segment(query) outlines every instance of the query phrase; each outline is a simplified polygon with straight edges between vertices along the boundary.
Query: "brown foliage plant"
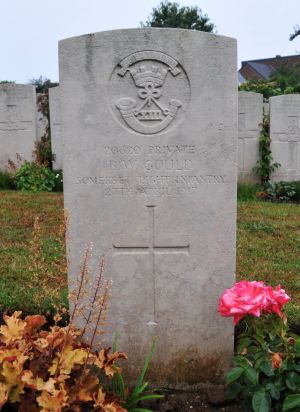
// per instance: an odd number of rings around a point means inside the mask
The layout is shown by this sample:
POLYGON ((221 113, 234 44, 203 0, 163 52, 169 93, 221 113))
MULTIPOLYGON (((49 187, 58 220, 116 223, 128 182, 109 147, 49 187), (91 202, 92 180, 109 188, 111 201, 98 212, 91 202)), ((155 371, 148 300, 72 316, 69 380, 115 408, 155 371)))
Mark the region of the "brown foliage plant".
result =
POLYGON ((34 412, 39 411, 43 412, 88 411, 121 412, 126 411, 124 403, 117 394, 112 391, 112 381, 116 374, 121 377, 121 368, 116 365, 116 361, 127 358, 126 353, 118 352, 110 353, 110 348, 100 347, 99 337, 103 332, 111 287, 110 282, 104 279, 105 262, 103 256, 100 260, 98 273, 93 282, 90 275, 89 264, 91 256, 91 245, 85 251, 76 285, 72 286, 70 295, 71 309, 69 325, 62 327, 58 325, 62 318, 59 312, 54 316, 54 325, 47 330, 40 329, 46 322, 45 317, 40 315, 28 316, 22 319, 22 312, 15 312, 10 316, 4 316, 5 324, 0 327, 0 410, 5 406, 9 405, 21 412, 29 411, 34 412), (81 330, 77 328, 74 323, 79 317, 82 323, 81 330))

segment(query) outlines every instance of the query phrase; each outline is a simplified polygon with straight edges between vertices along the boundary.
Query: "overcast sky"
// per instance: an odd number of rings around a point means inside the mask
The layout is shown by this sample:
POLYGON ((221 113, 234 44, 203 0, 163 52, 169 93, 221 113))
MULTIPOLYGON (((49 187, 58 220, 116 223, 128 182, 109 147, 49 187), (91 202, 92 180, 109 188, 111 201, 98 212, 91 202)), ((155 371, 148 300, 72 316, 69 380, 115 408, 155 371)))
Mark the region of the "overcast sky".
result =
MULTIPOLYGON (((152 8, 159 4, 159 0, 5 0, 0 0, 1 21, 0 26, 0 80, 14 80, 20 83, 27 83, 29 79, 43 75, 54 81, 58 81, 58 67, 57 44, 60 39, 99 31, 124 28, 135 28, 150 15, 152 8)), ((246 60, 269 57, 277 55, 290 55, 300 52, 300 36, 292 42, 289 41, 289 35, 296 24, 300 24, 300 0, 253 0, 249 1, 235 0, 181 0, 180 5, 198 5, 217 27, 218 34, 234 37, 238 39, 239 61, 246 60)))

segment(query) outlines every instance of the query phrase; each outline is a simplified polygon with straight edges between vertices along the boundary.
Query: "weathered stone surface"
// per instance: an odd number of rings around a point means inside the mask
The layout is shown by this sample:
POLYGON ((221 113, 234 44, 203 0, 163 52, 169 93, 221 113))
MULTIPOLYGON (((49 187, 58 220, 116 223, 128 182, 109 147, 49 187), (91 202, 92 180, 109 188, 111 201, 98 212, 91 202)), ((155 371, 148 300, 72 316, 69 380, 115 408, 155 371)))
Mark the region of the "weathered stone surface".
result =
POLYGON ((257 178, 253 172, 253 167, 255 166, 259 156, 259 138, 262 127, 263 115, 263 95, 258 93, 243 91, 238 92, 238 139, 238 177, 240 182, 256 182, 257 178))
POLYGON ((232 319, 222 319, 217 312, 218 297, 234 282, 235 263, 237 142, 236 43, 234 39, 188 30, 146 28, 103 32, 60 41, 60 79, 63 135, 64 141, 64 181, 65 207, 69 211, 70 229, 68 240, 70 282, 79 271, 79 257, 88 242, 94 243, 93 273, 98 272, 98 259, 101 254, 106 256, 107 277, 113 279, 112 294, 105 341, 111 345, 113 333, 120 332, 119 348, 127 352, 130 360, 128 366, 131 377, 136 376, 154 337, 158 336, 158 346, 148 378, 159 384, 178 386, 194 385, 200 382, 221 380, 231 360, 233 349, 233 334, 232 319))
POLYGON ((272 180, 277 181, 291 181, 300 180, 300 99, 300 95, 293 94, 289 95, 283 95, 270 98, 270 124, 271 148, 274 161, 280 163, 281 167, 274 172, 272 176, 272 180))
POLYGON ((50 120, 51 138, 51 142, 52 152, 54 156, 53 165, 53 169, 63 169, 63 148, 61 130, 61 114, 60 91, 59 86, 49 89, 49 100, 50 120))
POLYGON ((32 160, 32 153, 34 149, 34 144, 36 140, 36 95, 34 86, 30 85, 14 84, 8 83, 0 85, 0 168, 3 169, 7 166, 8 159, 16 162, 19 155, 23 160, 32 160))

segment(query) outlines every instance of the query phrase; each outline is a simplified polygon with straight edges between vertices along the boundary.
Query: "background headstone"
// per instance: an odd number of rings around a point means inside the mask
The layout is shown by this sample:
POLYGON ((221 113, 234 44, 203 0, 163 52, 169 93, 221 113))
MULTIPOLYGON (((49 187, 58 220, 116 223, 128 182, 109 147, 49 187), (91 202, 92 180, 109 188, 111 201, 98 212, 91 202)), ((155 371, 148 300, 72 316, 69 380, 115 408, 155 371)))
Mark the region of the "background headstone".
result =
POLYGON ((60 93, 60 89, 58 85, 57 87, 53 87, 49 89, 49 101, 50 119, 51 141, 52 154, 54 155, 54 159, 52 163, 53 169, 57 170, 63 168, 63 148, 61 130, 61 114, 60 93))
POLYGON ((217 312, 218 299, 225 289, 234 283, 235 261, 237 157, 237 118, 236 41, 230 38, 189 30, 147 28, 101 32, 60 41, 60 79, 62 118, 62 132, 64 139, 64 184, 65 206, 70 216, 70 231, 68 239, 70 281, 74 280, 79 270, 79 257, 88 242, 94 243, 93 273, 97 273, 101 253, 106 257, 107 277, 114 280, 105 341, 110 346, 115 332, 119 333, 119 349, 128 353, 130 361, 126 366, 132 377, 137 375, 154 337, 158 336, 158 346, 153 362, 152 381, 162 385, 190 385, 208 381, 219 382, 230 363, 233 351, 233 334, 232 319, 223 319, 217 312))
POLYGON ((257 178, 253 172, 253 168, 256 164, 259 157, 259 140, 263 119, 263 95, 258 93, 243 91, 238 92, 238 177, 240 182, 256 182, 257 178))
POLYGON ((31 161, 33 156, 34 144, 36 140, 36 98, 35 87, 31 85, 27 85, 8 83, 0 85, 0 169, 5 169, 9 160, 16 162, 18 155, 24 160, 31 161))
POLYGON ((269 116, 270 114, 270 105, 268 100, 267 102, 265 102, 263 103, 263 107, 264 115, 269 116))
POLYGON ((300 95, 294 94, 289 95, 283 95, 270 98, 270 126, 271 148, 274 162, 279 162, 282 166, 272 174, 272 180, 277 181, 293 181, 300 180, 300 111, 300 95))

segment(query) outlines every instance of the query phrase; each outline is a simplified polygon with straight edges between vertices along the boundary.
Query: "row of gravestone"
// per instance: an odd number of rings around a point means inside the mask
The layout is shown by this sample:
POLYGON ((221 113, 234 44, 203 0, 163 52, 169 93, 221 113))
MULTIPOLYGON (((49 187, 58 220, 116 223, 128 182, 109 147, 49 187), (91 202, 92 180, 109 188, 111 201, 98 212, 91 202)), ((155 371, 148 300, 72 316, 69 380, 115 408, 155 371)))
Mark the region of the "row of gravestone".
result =
POLYGON ((263 95, 256 93, 243 91, 239 92, 238 117, 238 174, 240 182, 256 182, 257 178, 253 172, 253 168, 259 159, 259 141, 263 120, 263 113, 269 117, 270 125, 271 149, 273 160, 281 165, 273 174, 270 178, 274 181, 293 181, 300 180, 300 98, 300 94, 282 95, 270 98, 268 103, 263 103, 263 95))
MULTIPOLYGON (((269 103, 264 103, 262 94, 242 91, 238 93, 238 177, 240 182, 256 182, 257 178, 253 171, 254 167, 259 159, 259 141, 263 120, 263 112, 270 117, 270 126, 271 148, 273 160, 281 165, 272 175, 272 181, 291 181, 300 180, 300 156, 299 152, 300 138, 299 120, 300 116, 300 95, 283 95, 270 98, 269 103)), ((9 159, 14 160, 17 153, 23 160, 31 160, 35 141, 43 136, 48 122, 36 103, 35 88, 30 85, 4 84, 0 86, 0 139, 1 145, 0 168, 4 168, 9 159)), ((51 139, 52 151, 54 155, 53 169, 63 169, 63 151, 61 130, 59 86, 49 89, 51 139)))

